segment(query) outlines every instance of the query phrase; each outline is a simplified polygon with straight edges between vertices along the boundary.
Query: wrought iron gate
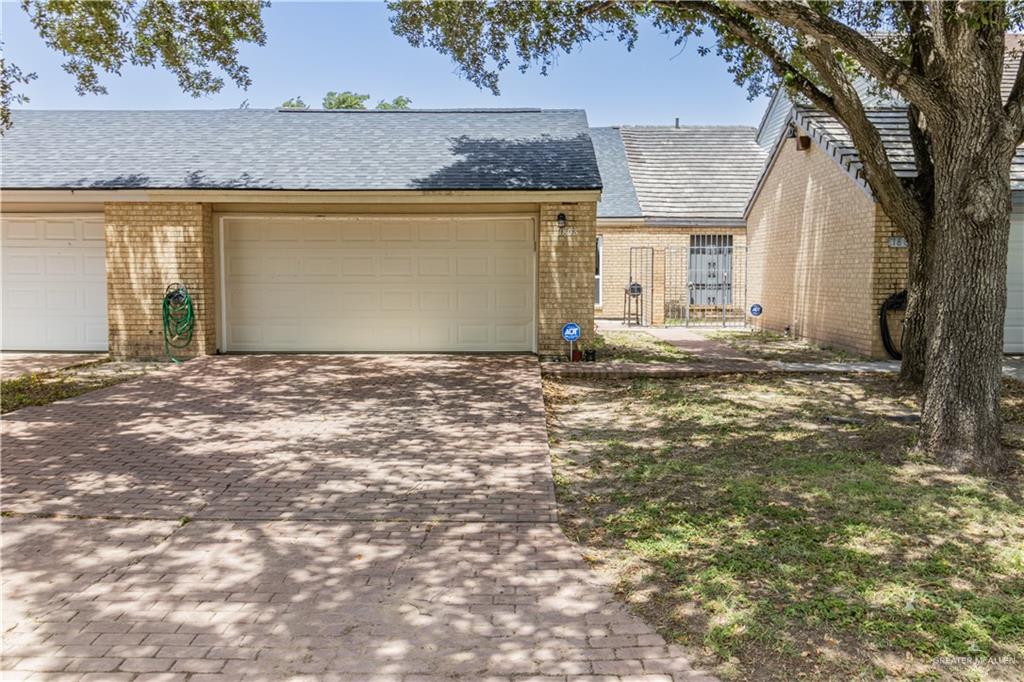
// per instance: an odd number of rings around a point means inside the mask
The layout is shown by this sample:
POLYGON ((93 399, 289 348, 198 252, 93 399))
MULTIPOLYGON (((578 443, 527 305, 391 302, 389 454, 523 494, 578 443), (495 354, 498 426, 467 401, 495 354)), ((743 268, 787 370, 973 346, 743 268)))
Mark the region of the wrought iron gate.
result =
POLYGON ((734 245, 732 235, 691 235, 689 248, 666 249, 666 325, 706 325, 741 326, 746 323, 746 246, 734 245))
POLYGON ((641 325, 646 326, 650 325, 653 317, 653 302, 654 280, 653 274, 654 256, 654 247, 630 247, 630 264, 629 281, 623 293, 623 301, 624 321, 636 323, 638 318, 641 325), (635 285, 640 285, 638 290, 635 285))

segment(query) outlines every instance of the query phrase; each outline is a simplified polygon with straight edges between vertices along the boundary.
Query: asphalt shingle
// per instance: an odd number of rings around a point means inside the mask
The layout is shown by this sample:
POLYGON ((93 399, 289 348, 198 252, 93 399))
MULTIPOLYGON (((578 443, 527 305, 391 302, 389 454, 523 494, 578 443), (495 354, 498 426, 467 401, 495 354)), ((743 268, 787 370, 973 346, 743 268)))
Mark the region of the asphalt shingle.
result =
POLYGON ((601 198, 598 204, 597 213, 598 218, 639 218, 643 216, 631 177, 624 144, 618 127, 590 128, 590 133, 597 159, 603 186, 601 198))
POLYGON ((224 110, 157 111, 15 111, 13 127, 2 139, 2 187, 6 189, 125 189, 398 190, 545 190, 600 189, 601 181, 584 111, 578 110, 483 110, 335 111, 224 110))

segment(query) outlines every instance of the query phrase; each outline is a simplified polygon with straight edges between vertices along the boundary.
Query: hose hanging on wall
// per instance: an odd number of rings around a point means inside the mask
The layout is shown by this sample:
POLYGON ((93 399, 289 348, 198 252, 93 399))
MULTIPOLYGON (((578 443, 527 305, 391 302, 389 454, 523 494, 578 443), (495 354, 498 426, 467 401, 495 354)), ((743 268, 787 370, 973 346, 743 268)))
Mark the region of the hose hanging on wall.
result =
POLYGON ((181 361, 172 353, 172 349, 180 350, 188 346, 192 340, 194 324, 194 310, 191 298, 186 286, 180 283, 174 283, 167 287, 163 298, 162 311, 165 352, 169 358, 175 362, 181 361))
POLYGON ((889 312, 905 310, 907 306, 907 300, 908 294, 907 290, 903 290, 888 297, 883 303, 880 309, 880 328, 883 345, 890 357, 896 360, 902 360, 902 355, 901 348, 897 348, 893 340, 889 326, 889 312))

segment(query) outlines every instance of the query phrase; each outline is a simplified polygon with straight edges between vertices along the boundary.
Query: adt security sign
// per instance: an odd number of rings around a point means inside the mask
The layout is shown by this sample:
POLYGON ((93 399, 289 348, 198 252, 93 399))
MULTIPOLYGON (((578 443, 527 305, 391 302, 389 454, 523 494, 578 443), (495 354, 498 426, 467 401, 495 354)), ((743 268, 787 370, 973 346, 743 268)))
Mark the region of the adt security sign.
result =
POLYGON ((759 304, 753 304, 750 309, 750 312, 752 316, 756 317, 761 315, 763 311, 763 307, 759 304))
POLYGON ((563 338, 566 342, 573 343, 579 340, 581 332, 581 330, 578 324, 570 322, 564 325, 561 333, 563 338))

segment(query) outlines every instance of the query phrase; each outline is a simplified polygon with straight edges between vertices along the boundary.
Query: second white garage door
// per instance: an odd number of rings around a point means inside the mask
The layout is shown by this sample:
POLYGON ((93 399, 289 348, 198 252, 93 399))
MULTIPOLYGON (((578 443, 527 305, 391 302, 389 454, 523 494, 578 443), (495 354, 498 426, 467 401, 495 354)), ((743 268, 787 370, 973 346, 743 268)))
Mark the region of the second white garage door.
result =
POLYGON ((5 350, 40 351, 105 351, 108 344, 107 300, 104 227, 102 214, 75 215, 57 214, 9 214, 0 219, 0 280, 2 331, 0 346, 5 350))
POLYGON ((534 219, 527 217, 359 217, 226 217, 222 219, 223 329, 222 347, 230 351, 529 351, 534 349, 534 219))

